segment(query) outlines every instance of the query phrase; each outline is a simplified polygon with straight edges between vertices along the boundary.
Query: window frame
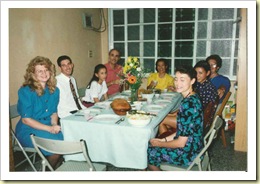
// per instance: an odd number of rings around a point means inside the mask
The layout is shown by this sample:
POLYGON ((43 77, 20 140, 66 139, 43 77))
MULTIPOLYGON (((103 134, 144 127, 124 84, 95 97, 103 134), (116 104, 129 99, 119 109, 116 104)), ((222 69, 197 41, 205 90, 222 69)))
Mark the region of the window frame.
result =
POLYGON ((235 62, 238 58, 238 56, 235 56, 236 48, 239 48, 235 45, 239 43, 239 38, 236 38, 237 25, 233 22, 232 34, 232 38, 222 38, 220 39, 212 38, 212 26, 215 22, 232 21, 236 20, 238 15, 237 14, 238 9, 234 7, 233 19, 213 19, 213 8, 207 8, 208 12, 208 18, 204 20, 198 20, 199 14, 199 8, 195 8, 195 16, 194 20, 190 21, 176 21, 176 8, 172 8, 172 22, 158 22, 158 8, 154 8, 155 10, 155 21, 150 23, 144 23, 144 8, 133 8, 140 10, 139 17, 139 23, 135 23, 127 24, 127 12, 128 8, 112 8, 108 10, 108 18, 109 26, 109 37, 108 35, 109 43, 109 49, 114 48, 114 43, 124 43, 124 56, 120 57, 125 61, 128 56, 128 43, 139 43, 139 57, 142 67, 144 63, 144 59, 153 59, 155 66, 156 59, 162 58, 158 56, 158 43, 162 41, 166 41, 171 42, 171 57, 163 57, 164 58, 171 61, 170 68, 170 73, 173 77, 174 73, 175 64, 174 59, 191 59, 193 67, 196 63, 196 62, 203 59, 205 60, 207 56, 211 55, 211 46, 212 42, 217 40, 222 41, 231 41, 231 52, 230 57, 222 57, 221 55, 222 60, 228 59, 230 62, 230 66, 228 71, 229 75, 226 75, 221 72, 224 66, 220 69, 220 73, 226 76, 231 80, 236 80, 236 75, 233 74, 236 69, 234 69, 235 62), (175 35, 176 24, 181 23, 188 23, 190 22, 194 23, 194 34, 193 39, 180 39, 176 40, 175 35), (180 41, 193 41, 193 57, 175 57, 175 44, 180 41), (171 40, 158 40, 158 24, 172 24, 172 36, 171 40), (154 40, 143 40, 144 25, 155 25, 155 33, 154 40), (139 25, 139 40, 128 40, 127 35, 129 26, 139 25), (113 20, 113 10, 124 10, 124 23, 119 25, 114 25, 113 20), (155 46, 154 51, 154 56, 144 56, 144 42, 154 42, 155 46), (114 41, 114 27, 121 27, 124 26, 124 41, 114 41), (207 23, 207 29, 206 38, 198 38, 198 25, 201 21, 207 23), (206 41, 206 57, 197 56, 197 47, 198 41, 206 41))

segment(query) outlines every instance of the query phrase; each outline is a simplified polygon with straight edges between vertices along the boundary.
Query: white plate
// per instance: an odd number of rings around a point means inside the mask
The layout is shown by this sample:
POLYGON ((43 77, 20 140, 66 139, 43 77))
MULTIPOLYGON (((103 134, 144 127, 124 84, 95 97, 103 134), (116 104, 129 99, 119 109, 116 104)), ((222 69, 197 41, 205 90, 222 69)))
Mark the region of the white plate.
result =
POLYGON ((163 107, 159 105, 150 105, 146 106, 147 111, 152 112, 158 112, 163 109, 163 107))
POLYGON ((90 115, 91 113, 91 115, 94 114, 94 115, 102 113, 101 112, 101 110, 100 109, 89 108, 81 110, 83 113, 88 113, 88 111, 90 115))
POLYGON ((108 109, 110 107, 111 101, 107 101, 105 102, 99 102, 95 103, 94 107, 95 106, 99 107, 103 109, 108 109))
POLYGON ((155 100, 154 103, 158 105, 168 105, 166 104, 171 103, 171 101, 169 100, 155 100))
POLYGON ((168 97, 172 97, 176 96, 176 93, 162 93, 161 96, 168 97))
POLYGON ((127 100, 128 100, 128 96, 121 95, 113 97, 113 101, 115 99, 121 98, 127 100))
POLYGON ((93 121, 100 122, 114 123, 121 118, 120 117, 120 116, 113 114, 100 114, 102 115, 98 115, 93 118, 93 121))

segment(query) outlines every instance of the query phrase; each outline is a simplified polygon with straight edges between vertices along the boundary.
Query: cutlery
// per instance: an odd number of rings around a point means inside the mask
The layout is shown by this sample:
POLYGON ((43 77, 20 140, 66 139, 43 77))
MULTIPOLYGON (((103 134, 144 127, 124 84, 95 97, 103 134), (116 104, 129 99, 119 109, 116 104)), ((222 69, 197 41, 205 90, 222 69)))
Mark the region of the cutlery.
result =
POLYGON ((75 114, 75 116, 85 116, 82 114, 75 114))
POLYGON ((122 117, 123 118, 120 118, 117 122, 116 120, 115 124, 119 124, 126 119, 122 117))

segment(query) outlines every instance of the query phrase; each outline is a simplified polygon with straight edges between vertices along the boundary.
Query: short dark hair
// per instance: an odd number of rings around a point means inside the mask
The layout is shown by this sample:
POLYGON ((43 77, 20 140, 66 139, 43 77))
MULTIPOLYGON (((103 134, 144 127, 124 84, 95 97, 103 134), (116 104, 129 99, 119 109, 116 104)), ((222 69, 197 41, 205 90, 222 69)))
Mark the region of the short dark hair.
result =
POLYGON ((206 58, 207 63, 210 59, 211 59, 215 60, 217 65, 217 67, 221 68, 222 66, 222 60, 220 56, 215 54, 213 55, 211 55, 206 58))
POLYGON ((61 62, 64 60, 69 60, 72 64, 72 61, 70 57, 66 55, 64 55, 60 56, 57 60, 57 63, 60 68, 61 66, 61 62))
POLYGON ((157 59, 156 64, 156 68, 155 68, 157 72, 158 72, 158 71, 157 67, 159 62, 163 62, 166 67, 166 73, 168 73, 169 67, 168 63, 166 59, 160 58, 161 59, 157 59))
POLYGON ((199 63, 198 61, 194 67, 194 69, 199 68, 197 67, 205 68, 203 69, 207 72, 210 71, 210 66, 208 62, 204 60, 200 60, 199 63))
POLYGON ((187 65, 183 66, 181 66, 175 69, 175 75, 178 71, 179 72, 182 74, 186 74, 190 77, 191 81, 193 79, 195 79, 195 81, 193 85, 192 84, 192 88, 194 91, 196 84, 197 78, 197 74, 196 70, 192 67, 187 65))

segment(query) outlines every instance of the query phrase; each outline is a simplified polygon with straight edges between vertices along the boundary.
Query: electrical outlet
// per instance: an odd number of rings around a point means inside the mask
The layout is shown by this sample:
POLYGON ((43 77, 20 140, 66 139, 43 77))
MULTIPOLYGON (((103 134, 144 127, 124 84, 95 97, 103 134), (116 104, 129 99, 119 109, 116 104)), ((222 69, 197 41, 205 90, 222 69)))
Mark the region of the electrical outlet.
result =
POLYGON ((93 57, 93 53, 92 50, 89 50, 88 53, 88 57, 91 58, 93 57))
POLYGON ((88 15, 85 15, 84 18, 85 22, 84 20, 85 23, 85 27, 92 27, 92 16, 88 15))

